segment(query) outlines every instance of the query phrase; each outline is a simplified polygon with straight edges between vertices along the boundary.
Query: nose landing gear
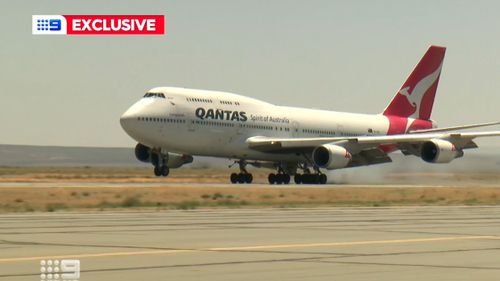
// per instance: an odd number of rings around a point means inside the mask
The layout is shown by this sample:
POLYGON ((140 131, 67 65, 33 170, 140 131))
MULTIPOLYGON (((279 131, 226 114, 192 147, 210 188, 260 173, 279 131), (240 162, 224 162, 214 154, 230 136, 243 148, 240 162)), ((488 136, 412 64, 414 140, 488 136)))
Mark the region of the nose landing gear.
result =
POLYGON ((154 172, 155 176, 160 177, 160 176, 164 176, 165 177, 169 175, 169 169, 168 167, 163 165, 164 166, 155 166, 154 168, 154 172))
POLYGON ((154 166, 154 172, 155 176, 159 177, 161 176, 165 177, 169 175, 169 167, 165 165, 168 161, 165 156, 156 154, 152 154, 156 156, 152 157, 152 163, 154 166))

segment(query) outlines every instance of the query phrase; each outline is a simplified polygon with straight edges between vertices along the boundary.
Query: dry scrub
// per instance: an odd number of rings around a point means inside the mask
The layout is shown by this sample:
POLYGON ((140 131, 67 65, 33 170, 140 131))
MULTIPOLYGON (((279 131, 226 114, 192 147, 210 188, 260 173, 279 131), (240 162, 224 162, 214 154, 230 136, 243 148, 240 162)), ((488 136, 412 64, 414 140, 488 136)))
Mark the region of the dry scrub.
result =
MULTIPOLYGON (((0 167, 0 212, 79 210, 144 208, 175 209, 190 209, 200 207, 221 207, 262 206, 283 207, 306 206, 377 206, 400 205, 437 205, 500 204, 500 175, 496 173, 467 173, 445 174, 399 173, 387 176, 387 181, 393 184, 414 182, 421 186, 370 187, 338 185, 326 187, 316 187, 291 185, 284 187, 242 185, 213 187, 215 184, 228 182, 229 169, 181 169, 173 171, 168 178, 157 178, 151 175, 151 168, 97 168, 89 167, 39 168, 18 168, 0 167), (423 187, 429 181, 436 185, 445 182, 444 187, 423 187), (102 187, 101 183, 113 183, 112 187, 102 187), (136 183, 136 186, 125 186, 130 183, 136 183), (60 183, 70 183, 69 188, 60 183), (156 183, 154 188, 148 183, 156 183), (160 183, 170 183, 166 187, 160 183), (209 187, 203 183, 212 183, 209 187), (15 187, 19 182, 22 186, 15 187), (41 187, 38 183, 45 183, 41 187)), ((259 170, 253 174, 256 182, 266 183, 266 170, 259 170)))
POLYGON ((179 187, 69 187, 44 188, 10 187, 0 188, 0 211, 5 212, 32 211, 53 211, 71 209, 147 208, 161 208, 190 209, 200 207, 218 207, 265 206, 284 207, 329 206, 379 206, 402 205, 460 205, 483 204, 493 205, 500 203, 500 188, 461 188, 445 187, 433 188, 421 187, 387 188, 348 187, 332 188, 270 188, 226 187, 216 188, 179 186, 179 187))

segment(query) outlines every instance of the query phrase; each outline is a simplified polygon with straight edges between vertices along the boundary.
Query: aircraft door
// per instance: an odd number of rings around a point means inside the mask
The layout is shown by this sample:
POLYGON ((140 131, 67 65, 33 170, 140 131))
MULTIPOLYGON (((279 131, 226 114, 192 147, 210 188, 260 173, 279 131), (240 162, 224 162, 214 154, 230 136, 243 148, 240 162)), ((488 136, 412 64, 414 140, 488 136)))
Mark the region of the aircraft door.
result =
POLYGON ((297 121, 293 121, 291 124, 291 127, 292 137, 299 137, 299 123, 297 121))
POLYGON ((189 124, 188 125, 188 131, 191 132, 195 132, 197 128, 195 122, 197 122, 193 119, 188 120, 189 124))

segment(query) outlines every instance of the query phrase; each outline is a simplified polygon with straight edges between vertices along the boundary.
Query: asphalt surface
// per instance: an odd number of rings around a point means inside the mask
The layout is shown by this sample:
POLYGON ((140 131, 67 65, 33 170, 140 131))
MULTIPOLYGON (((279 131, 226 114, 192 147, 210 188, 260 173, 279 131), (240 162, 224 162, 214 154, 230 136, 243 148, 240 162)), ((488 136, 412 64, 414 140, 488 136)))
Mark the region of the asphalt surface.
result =
POLYGON ((82 280, 281 280, 500 280, 500 207, 477 206, 471 207, 316 208, 312 209, 228 209, 184 211, 95 213, 41 213, 0 215, 0 280, 41 280, 40 260, 80 259, 82 280))

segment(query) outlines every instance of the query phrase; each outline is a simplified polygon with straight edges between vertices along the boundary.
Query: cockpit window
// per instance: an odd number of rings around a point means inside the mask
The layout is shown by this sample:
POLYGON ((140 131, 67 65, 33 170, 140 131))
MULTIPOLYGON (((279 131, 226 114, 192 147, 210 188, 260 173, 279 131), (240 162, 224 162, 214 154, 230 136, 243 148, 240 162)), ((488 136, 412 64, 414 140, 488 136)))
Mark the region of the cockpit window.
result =
POLYGON ((155 93, 149 92, 147 93, 142 97, 147 98, 165 98, 165 95, 162 93, 155 93))

